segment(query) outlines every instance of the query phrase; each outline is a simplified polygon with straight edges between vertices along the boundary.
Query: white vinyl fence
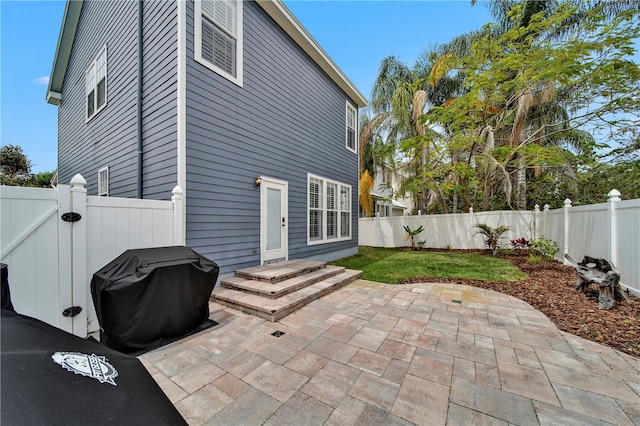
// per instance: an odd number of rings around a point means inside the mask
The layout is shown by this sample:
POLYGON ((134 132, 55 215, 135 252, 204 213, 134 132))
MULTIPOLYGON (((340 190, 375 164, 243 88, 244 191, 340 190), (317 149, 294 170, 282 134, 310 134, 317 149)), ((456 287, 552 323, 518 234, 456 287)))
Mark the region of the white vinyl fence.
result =
POLYGON ((422 225, 425 230, 416 237, 416 241, 426 241, 425 247, 464 249, 484 248, 483 238, 476 234, 475 224, 484 223, 494 227, 505 225, 511 228, 504 236, 502 247, 510 247, 509 240, 523 237, 529 240, 545 237, 558 243, 560 250, 556 256, 557 260, 565 262, 565 252, 580 261, 586 255, 611 261, 620 272, 622 285, 640 296, 640 199, 621 201, 619 191, 611 190, 607 203, 573 207, 570 200, 565 200, 563 208, 551 210, 546 205, 541 212, 538 207, 532 211, 509 211, 473 212, 456 214, 379 217, 359 220, 359 245, 379 247, 397 247, 410 245, 410 240, 406 240, 405 225, 413 230, 422 225))
POLYGON ((169 246, 184 244, 183 214, 184 210, 183 191, 178 187, 173 189, 171 201, 145 200, 107 197, 87 196, 84 177, 77 175, 71 180, 71 185, 59 185, 56 189, 0 187, 0 261, 8 265, 11 299, 17 312, 34 317, 82 337, 99 330, 89 285, 94 273, 127 249, 169 246), (73 306, 81 307, 83 311, 72 317, 63 315, 63 311, 73 306), (72 223, 62 219, 72 212, 78 214, 80 219, 72 223))

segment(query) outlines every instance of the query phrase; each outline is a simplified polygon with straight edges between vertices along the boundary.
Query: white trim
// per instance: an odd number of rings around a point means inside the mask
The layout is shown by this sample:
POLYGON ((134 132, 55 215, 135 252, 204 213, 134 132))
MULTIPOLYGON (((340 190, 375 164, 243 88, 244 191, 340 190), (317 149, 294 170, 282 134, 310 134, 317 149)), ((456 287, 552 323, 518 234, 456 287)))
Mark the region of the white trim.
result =
POLYGON ((100 196, 109 197, 109 168, 110 167, 106 166, 101 168, 98 171, 98 186, 97 195, 100 196), (106 183, 106 190, 103 192, 101 191, 102 183, 106 183), (106 171, 106 180, 101 179, 102 173, 106 171))
POLYGON ((108 56, 107 45, 105 44, 99 51, 85 70, 85 92, 84 101, 85 123, 87 123, 93 119, 100 112, 105 109, 108 103, 108 56), (104 52, 104 66, 105 70, 104 73, 105 83, 104 94, 105 100, 103 105, 97 107, 97 98, 98 94, 97 87, 98 81, 96 75, 96 80, 93 84, 92 87, 94 91, 94 110, 90 117, 88 114, 87 105, 87 75, 92 67, 95 67, 98 60, 104 52))
POLYGON ((341 182, 315 175, 311 173, 307 173, 306 200, 306 209, 307 215, 306 226, 307 244, 308 246, 352 240, 353 230, 353 217, 352 204, 354 195, 352 186, 341 182), (321 194, 322 198, 321 209, 323 213, 322 227, 321 231, 322 235, 321 239, 315 240, 311 240, 309 233, 310 207, 309 204, 309 187, 311 179, 321 180, 322 184, 321 194), (328 183, 337 185, 336 198, 337 209, 336 238, 327 239, 327 216, 326 189, 328 183), (341 188, 347 188, 349 191, 348 211, 349 215, 349 235, 345 237, 341 236, 341 229, 342 213, 347 211, 341 210, 340 205, 341 188))
POLYGON ((350 151, 358 155, 358 148, 359 144, 358 137, 358 111, 347 99, 346 103, 345 118, 345 147, 350 151), (349 122, 349 118, 350 113, 354 114, 353 132, 354 134, 354 148, 349 147, 348 143, 349 129, 350 129, 349 122))
POLYGON ((281 212, 282 216, 285 220, 285 231, 283 234, 282 243, 284 251, 284 260, 288 260, 288 235, 289 227, 288 204, 288 182, 286 181, 268 177, 260 176, 261 181, 260 190, 260 265, 272 260, 276 260, 276 258, 266 258, 267 232, 267 219, 266 208, 267 192, 269 184, 277 185, 282 187, 283 195, 282 211, 281 212))
MULTIPOLYGON (((188 192, 186 173, 187 166, 186 153, 186 57, 187 48, 186 45, 186 32, 187 8, 186 0, 178 0, 177 5, 177 111, 177 139, 176 143, 177 151, 177 185, 182 188, 185 206, 188 192)), ((186 244, 186 207, 183 210, 182 244, 186 244)))
POLYGON ((202 0, 194 0, 194 59, 199 63, 228 80, 241 87, 243 86, 243 0, 228 0, 234 2, 236 6, 236 34, 232 34, 236 40, 236 49, 235 56, 236 76, 230 74, 225 70, 217 66, 202 56, 202 0))

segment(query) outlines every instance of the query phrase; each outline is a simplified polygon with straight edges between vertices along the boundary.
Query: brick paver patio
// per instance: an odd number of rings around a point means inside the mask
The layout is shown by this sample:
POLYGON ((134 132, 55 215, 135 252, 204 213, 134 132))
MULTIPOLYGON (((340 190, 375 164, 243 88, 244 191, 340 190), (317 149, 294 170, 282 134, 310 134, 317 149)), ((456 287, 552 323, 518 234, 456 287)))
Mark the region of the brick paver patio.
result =
POLYGON ((370 425, 573 424, 640 425, 640 359, 560 331, 543 314, 520 300, 495 292, 451 284, 388 285, 359 280, 274 323, 211 303, 211 316, 218 326, 139 357, 190 425, 370 425), (277 330, 286 333, 280 337, 270 335, 277 330))

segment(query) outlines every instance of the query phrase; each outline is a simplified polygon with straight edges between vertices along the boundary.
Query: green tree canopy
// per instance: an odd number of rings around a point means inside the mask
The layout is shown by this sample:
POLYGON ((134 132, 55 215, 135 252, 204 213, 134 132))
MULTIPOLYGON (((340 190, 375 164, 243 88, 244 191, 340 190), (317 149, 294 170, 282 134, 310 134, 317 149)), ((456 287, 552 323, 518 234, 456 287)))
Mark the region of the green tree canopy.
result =
POLYGON ((464 212, 470 205, 483 209, 532 208, 534 204, 550 203, 549 195, 560 199, 590 192, 579 189, 591 181, 584 176, 597 170, 613 170, 602 167, 604 159, 625 163, 637 161, 640 144, 640 69, 633 59, 635 44, 640 33, 640 0, 490 0, 486 3, 498 21, 424 52, 412 69, 391 56, 383 60, 371 96, 372 118, 363 123, 361 135, 361 152, 367 153, 363 167, 371 171, 398 172, 401 192, 409 191, 413 196, 416 209, 431 212, 458 211, 460 201, 464 212))
POLYGON ((54 171, 46 172, 42 172, 35 175, 31 173, 32 163, 28 158, 20 146, 8 145, 0 147, 0 185, 15 186, 41 187, 47 188, 51 186, 51 181, 55 173, 54 171))
POLYGON ((0 172, 5 175, 14 177, 18 175, 27 175, 31 174, 32 163, 27 157, 20 146, 8 145, 0 147, 0 172))

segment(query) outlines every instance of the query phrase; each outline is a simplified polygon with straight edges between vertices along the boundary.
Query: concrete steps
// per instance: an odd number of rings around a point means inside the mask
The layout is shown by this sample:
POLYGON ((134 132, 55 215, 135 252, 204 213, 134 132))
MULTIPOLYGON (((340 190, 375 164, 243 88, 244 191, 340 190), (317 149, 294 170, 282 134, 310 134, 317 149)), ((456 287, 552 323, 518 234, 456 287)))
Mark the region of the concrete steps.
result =
POLYGON ((323 262, 316 262, 304 260, 292 260, 236 271, 236 277, 221 281, 221 287, 214 289, 211 296, 211 300, 229 307, 275 322, 311 302, 357 279, 362 275, 362 271, 347 270, 341 267, 328 266, 323 262))

